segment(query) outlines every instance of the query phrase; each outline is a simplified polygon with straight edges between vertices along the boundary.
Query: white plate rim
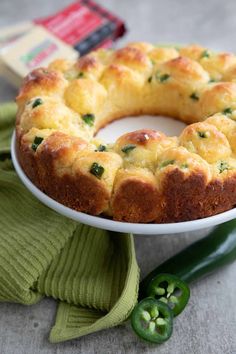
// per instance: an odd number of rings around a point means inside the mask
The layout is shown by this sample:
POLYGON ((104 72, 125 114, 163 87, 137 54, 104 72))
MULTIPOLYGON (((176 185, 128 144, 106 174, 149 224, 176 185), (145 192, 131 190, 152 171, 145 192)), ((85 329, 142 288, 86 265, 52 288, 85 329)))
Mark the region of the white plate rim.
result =
POLYGON ((132 233, 139 235, 153 235, 176 234, 186 232, 194 231, 215 226, 233 219, 236 218, 236 208, 230 210, 213 216, 197 220, 174 223, 158 224, 128 223, 110 220, 98 216, 94 216, 77 211, 65 206, 48 196, 35 186, 26 175, 20 165, 17 158, 15 132, 14 130, 11 141, 11 156, 14 167, 20 179, 29 191, 44 204, 60 214, 78 222, 102 229, 118 232, 132 233))

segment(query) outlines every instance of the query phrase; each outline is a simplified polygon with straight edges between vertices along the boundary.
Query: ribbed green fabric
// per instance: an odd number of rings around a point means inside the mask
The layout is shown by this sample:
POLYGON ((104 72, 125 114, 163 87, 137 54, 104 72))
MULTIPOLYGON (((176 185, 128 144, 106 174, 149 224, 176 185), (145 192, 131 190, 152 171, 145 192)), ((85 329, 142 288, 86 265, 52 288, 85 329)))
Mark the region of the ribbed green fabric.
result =
POLYGON ((64 245, 75 229, 76 224, 65 218, 50 210, 39 202, 27 191, 13 171, 7 171, 1 170, 0 175, 0 211, 1 209, 0 221, 0 302, 4 300, 29 304, 35 303, 39 299, 39 294, 33 290, 34 284, 42 273, 49 265, 64 245))
POLYGON ((26 304, 32 304, 36 302, 43 296, 50 296, 55 299, 60 300, 55 325, 52 329, 50 336, 51 342, 58 342, 74 338, 119 324, 128 317, 137 299, 139 272, 136 260, 132 235, 113 233, 78 224, 56 213, 43 205, 30 194, 19 180, 13 168, 9 155, 9 147, 15 113, 15 104, 10 104, 0 105, 0 301, 8 301, 26 304))
MULTIPOLYGON (((118 261, 117 269, 119 268, 119 264, 125 261, 126 262, 124 282, 121 283, 123 287, 119 296, 110 311, 108 313, 93 309, 86 309, 82 307, 66 304, 68 303, 61 303, 59 307, 56 320, 56 324, 52 329, 50 336, 51 342, 59 342, 63 340, 73 339, 91 333, 117 325, 126 320, 129 316, 137 299, 138 286, 139 280, 139 273, 135 258, 133 256, 135 253, 133 243, 133 239, 129 237, 124 237, 121 241, 122 246, 125 251, 125 257, 120 257, 118 261)), ((98 289, 90 282, 90 291, 96 291, 97 295, 100 293, 103 294, 102 288, 98 289)), ((107 283, 105 288, 103 288, 105 291, 111 289, 116 281, 115 273, 113 283, 107 283)), ((120 286, 116 286, 117 290, 120 286)))
POLYGON ((93 228, 83 225, 79 225, 73 237, 67 244, 60 254, 54 260, 46 272, 40 276, 38 284, 38 289, 41 293, 68 302, 60 304, 57 316, 56 324, 52 330, 50 337, 52 342, 57 342, 62 340, 75 338, 102 329, 113 326, 124 321, 128 316, 136 300, 139 273, 135 258, 135 254, 132 235, 113 233, 93 228), (85 309, 87 306, 90 310, 85 309))
POLYGON ((16 104, 12 102, 8 102, 0 105, 0 153, 2 154, 5 152, 9 152, 11 135, 12 135, 12 127, 15 121, 16 112, 17 108, 16 109, 16 104))

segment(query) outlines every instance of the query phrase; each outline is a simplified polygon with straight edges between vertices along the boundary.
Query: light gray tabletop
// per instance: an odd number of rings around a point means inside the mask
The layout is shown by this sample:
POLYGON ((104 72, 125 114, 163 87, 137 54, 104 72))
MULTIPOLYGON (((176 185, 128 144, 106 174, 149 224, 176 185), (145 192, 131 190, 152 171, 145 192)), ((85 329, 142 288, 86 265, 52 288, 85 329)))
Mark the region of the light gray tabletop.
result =
MULTIPOLYGON (((50 344, 47 339, 49 331, 53 323, 56 310, 56 303, 50 299, 45 299, 38 304, 30 307, 14 304, 0 304, 0 354, 72 354, 77 353, 90 354, 94 353, 103 354, 147 353, 172 354, 236 354, 236 263, 220 270, 209 277, 196 283, 191 286, 192 295, 189 306, 175 321, 174 332, 170 340, 161 346, 153 346, 140 342, 135 336, 128 325, 124 325, 84 337, 70 342, 54 345, 50 344)), ((102 0, 98 2, 117 13, 126 21, 129 31, 125 38, 120 41, 120 45, 128 41, 143 40, 155 43, 160 42, 190 43, 198 42, 211 48, 236 52, 236 43, 235 39, 236 27, 235 15, 236 11, 236 2, 232 0, 228 1, 216 0, 184 0, 180 1, 172 0, 102 0)), ((135 238, 138 260, 142 274, 146 274, 159 263, 195 240, 205 235, 208 230, 188 234, 156 236, 139 236, 135 238)), ((36 2, 29 0, 0 0, 0 25, 11 24, 23 20, 50 14, 70 3, 70 0, 41 0, 36 2)), ((17 92, 0 77, 0 102, 14 97, 17 92)))

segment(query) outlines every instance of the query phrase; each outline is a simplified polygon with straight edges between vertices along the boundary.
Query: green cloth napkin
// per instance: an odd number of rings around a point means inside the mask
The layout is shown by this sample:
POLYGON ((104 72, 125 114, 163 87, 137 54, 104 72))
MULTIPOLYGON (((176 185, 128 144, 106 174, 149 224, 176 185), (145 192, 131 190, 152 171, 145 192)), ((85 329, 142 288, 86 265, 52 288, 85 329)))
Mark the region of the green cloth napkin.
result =
POLYGON ((50 342, 58 342, 72 339, 119 324, 126 320, 137 300, 137 296, 139 277, 139 270, 136 262, 133 238, 130 234, 113 233, 79 224, 56 213, 39 202, 22 184, 14 171, 10 158, 10 140, 15 120, 16 108, 15 103, 0 104, 0 301, 15 302, 26 304, 34 304, 44 296, 51 296, 59 302, 55 324, 50 333, 50 342))

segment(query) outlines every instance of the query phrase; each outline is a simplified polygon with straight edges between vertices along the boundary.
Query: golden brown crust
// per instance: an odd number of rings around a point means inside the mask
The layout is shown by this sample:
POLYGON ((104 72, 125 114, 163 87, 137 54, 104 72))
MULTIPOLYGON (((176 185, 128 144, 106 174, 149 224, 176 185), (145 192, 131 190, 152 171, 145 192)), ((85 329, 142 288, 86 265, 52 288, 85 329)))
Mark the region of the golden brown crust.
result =
POLYGON ((179 52, 173 47, 162 48, 143 42, 136 42, 116 51, 102 49, 91 53, 81 58, 75 64, 61 59, 50 64, 49 69, 40 68, 35 70, 26 77, 17 98, 18 110, 16 125, 17 149, 20 163, 27 176, 44 192, 61 203, 76 210, 94 215, 105 214, 117 220, 129 222, 158 223, 192 220, 217 214, 234 207, 236 203, 236 83, 236 57, 229 53, 214 53, 198 45, 193 45, 181 48, 179 52), (113 120, 129 115, 139 114, 168 115, 192 124, 186 127, 179 137, 168 137, 163 133, 148 129, 144 129, 124 134, 113 144, 107 144, 92 137, 98 130, 113 120))
POLYGON ((205 122, 200 122, 198 123, 192 124, 185 128, 180 137, 180 144, 185 147, 192 152, 197 154, 209 163, 213 163, 220 160, 225 159, 231 155, 231 149, 228 141, 225 135, 222 133, 214 126, 205 122))
POLYGON ((202 94, 200 101, 201 109, 202 114, 204 118, 206 118, 216 113, 221 112, 225 109, 229 107, 233 109, 236 108, 236 83, 226 82, 221 82, 212 85, 212 87, 207 88, 202 94))
POLYGON ((20 163, 27 176, 31 179, 31 181, 39 187, 39 182, 38 173, 35 156, 32 149, 26 144, 22 143, 23 133, 18 125, 16 128, 16 139, 17 145, 16 143, 17 155, 20 163))
MULTIPOLYGON (((54 199, 65 205, 78 211, 79 211, 94 215, 98 215, 107 210, 110 196, 107 190, 95 178, 84 175, 82 173, 78 173, 72 176, 69 174, 65 174, 59 177, 55 171, 48 167, 46 174, 40 175, 41 184, 40 182, 40 188, 47 194, 54 199)), ((49 161, 45 155, 40 161, 40 165, 45 169, 45 166, 48 166, 49 161)))
POLYGON ((233 177, 224 181, 220 180, 220 179, 212 181, 207 184, 204 175, 200 172, 191 175, 186 179, 182 171, 175 169, 177 170, 172 171, 165 176, 165 180, 163 184, 163 196, 164 202, 163 213, 154 222, 161 223, 178 222, 198 219, 214 215, 223 212, 232 208, 235 206, 236 196, 236 190, 235 186, 236 180, 236 176, 233 177))
POLYGON ((179 52, 181 56, 187 57, 193 60, 197 61, 201 60, 202 56, 202 55, 206 50, 207 49, 197 44, 192 44, 185 47, 180 48, 179 52))
POLYGON ((104 66, 102 62, 97 59, 94 55, 89 54, 80 58, 76 64, 74 66, 78 73, 78 76, 86 78, 89 78, 97 80, 100 76, 104 68, 104 66))
POLYGON ((197 81, 199 80, 204 82, 205 83, 209 78, 206 72, 199 63, 188 58, 179 56, 179 57, 173 59, 164 63, 162 67, 162 70, 164 70, 173 75, 174 78, 181 80, 181 79, 185 81, 188 80, 197 81))
POLYGON ((130 222, 141 222, 146 223, 155 220, 161 212, 161 196, 158 190, 154 179, 152 175, 143 175, 138 171, 131 171, 121 170, 118 174, 112 201, 111 207, 113 216, 115 220, 130 222))
POLYGON ((157 47, 149 51, 148 55, 149 57, 153 62, 154 63, 159 63, 163 62, 179 57, 179 55, 178 51, 174 48, 159 48, 157 47))
POLYGON ((119 138, 117 142, 120 143, 123 141, 123 143, 130 143, 146 146, 150 141, 151 140, 156 140, 158 141, 162 139, 162 138, 166 136, 162 133, 154 130, 148 129, 141 129, 143 130, 138 130, 133 132, 124 134, 121 138, 119 138))
POLYGON ((62 74, 58 71, 53 70, 48 68, 47 69, 43 68, 39 68, 34 70, 29 74, 28 74, 24 80, 19 93, 16 99, 17 104, 20 106, 26 102, 33 97, 43 95, 62 95, 67 83, 62 74))
POLYGON ((140 49, 136 47, 133 46, 127 47, 120 49, 118 49, 114 54, 113 62, 116 64, 121 64, 139 71, 143 71, 148 70, 151 66, 151 65, 150 61, 145 53, 140 49))

